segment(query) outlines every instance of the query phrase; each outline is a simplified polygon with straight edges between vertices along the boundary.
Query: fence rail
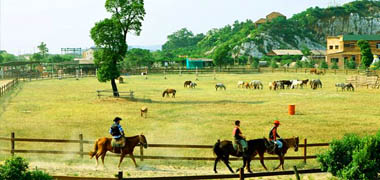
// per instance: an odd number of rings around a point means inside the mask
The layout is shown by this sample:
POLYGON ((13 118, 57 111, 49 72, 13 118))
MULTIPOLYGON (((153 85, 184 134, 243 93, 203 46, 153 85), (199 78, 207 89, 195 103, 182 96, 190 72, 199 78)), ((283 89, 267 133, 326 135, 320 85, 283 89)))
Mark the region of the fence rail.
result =
MULTIPOLYGON (((4 137, 0 137, 0 141, 9 141, 11 145, 11 149, 0 149, 0 152, 5 152, 10 153, 13 155, 16 153, 24 153, 47 154, 75 154, 80 155, 83 159, 83 156, 88 154, 88 152, 85 152, 83 146, 85 144, 92 144, 96 141, 84 140, 83 135, 79 133, 79 139, 70 140, 60 139, 46 139, 18 138, 15 137, 15 133, 11 133, 11 138, 4 137), (68 143, 79 144, 79 151, 70 151, 48 150, 34 150, 20 149, 16 149, 16 142, 26 142, 53 143, 68 143)), ((166 156, 151 156, 144 154, 144 149, 142 145, 140 145, 140 155, 135 156, 136 158, 140 158, 141 162, 145 159, 149 159, 153 160, 156 159, 179 160, 192 160, 213 161, 216 159, 212 157, 188 157, 166 156)), ((311 147, 324 147, 329 146, 329 143, 318 143, 308 144, 306 139, 304 139, 304 143, 299 145, 300 148, 303 148, 303 156, 286 156, 285 159, 294 160, 302 160, 306 163, 308 159, 314 159, 317 157, 314 155, 307 155, 307 149, 311 147)), ((166 148, 199 149, 212 149, 214 145, 194 145, 172 144, 149 144, 149 148, 166 148)), ((265 160, 277 160, 277 157, 265 157, 265 160)), ((240 158, 231 158, 231 160, 240 160, 240 158)), ((109 154, 112 156, 118 156, 120 155, 114 154, 109 154)), ((254 158, 255 161, 259 158, 254 158)))
POLYGON ((15 79, 11 81, 6 83, 6 84, 0 86, 0 97, 1 97, 7 93, 5 92, 7 92, 13 88, 13 87, 17 85, 19 81, 18 79, 15 79))

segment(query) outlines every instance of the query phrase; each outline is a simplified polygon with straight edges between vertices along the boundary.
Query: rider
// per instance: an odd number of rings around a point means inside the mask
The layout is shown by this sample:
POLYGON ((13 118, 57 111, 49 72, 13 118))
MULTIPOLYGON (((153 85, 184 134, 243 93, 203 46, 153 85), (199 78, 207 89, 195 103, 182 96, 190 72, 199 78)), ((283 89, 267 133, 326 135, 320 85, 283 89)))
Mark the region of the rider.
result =
MULTIPOLYGON (((279 127, 280 123, 278 120, 275 120, 274 123, 274 127, 270 130, 269 135, 269 140, 272 141, 279 149, 282 148, 283 145, 281 141, 277 139, 277 137, 280 138, 280 137, 277 132, 277 128, 279 127)), ((274 150, 276 147, 276 146, 274 146, 274 150)))
POLYGON ((247 149, 247 143, 245 139, 245 136, 243 135, 241 130, 240 129, 240 122, 241 121, 237 120, 235 122, 235 128, 233 129, 233 133, 234 139, 236 143, 241 145, 243 154, 244 155, 247 149))
MULTIPOLYGON (((123 147, 125 146, 124 133, 122 126, 121 128, 120 121, 123 120, 119 117, 115 117, 113 121, 114 121, 114 125, 113 123, 109 131, 113 138, 116 142, 121 144, 121 147, 123 147)), ((114 153, 116 150, 116 146, 113 146, 114 153)))

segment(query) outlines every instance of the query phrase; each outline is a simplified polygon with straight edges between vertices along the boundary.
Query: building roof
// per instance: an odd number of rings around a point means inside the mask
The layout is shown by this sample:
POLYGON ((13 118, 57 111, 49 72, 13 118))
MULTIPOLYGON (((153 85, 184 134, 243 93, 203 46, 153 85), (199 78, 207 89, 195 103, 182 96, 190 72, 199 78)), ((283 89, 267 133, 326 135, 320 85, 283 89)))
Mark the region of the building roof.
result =
POLYGON ((201 58, 187 58, 188 61, 198 61, 209 62, 213 62, 213 59, 201 58))
POLYGON ((365 40, 369 41, 372 40, 380 40, 380 35, 343 35, 343 40, 346 41, 350 41, 365 40))
POLYGON ((255 24, 259 24, 266 23, 266 19, 265 18, 261 18, 255 22, 255 24))
POLYGON ((267 17, 274 16, 276 17, 274 18, 281 16, 286 17, 286 16, 278 12, 273 12, 269 14, 265 17, 268 19, 270 19, 267 17))
POLYGON ((280 55, 278 56, 285 55, 303 55, 301 51, 302 50, 296 50, 286 49, 282 49, 280 50, 273 50, 267 54, 270 55, 280 55))
POLYGON ((312 55, 321 56, 326 56, 326 50, 312 50, 310 51, 312 55))

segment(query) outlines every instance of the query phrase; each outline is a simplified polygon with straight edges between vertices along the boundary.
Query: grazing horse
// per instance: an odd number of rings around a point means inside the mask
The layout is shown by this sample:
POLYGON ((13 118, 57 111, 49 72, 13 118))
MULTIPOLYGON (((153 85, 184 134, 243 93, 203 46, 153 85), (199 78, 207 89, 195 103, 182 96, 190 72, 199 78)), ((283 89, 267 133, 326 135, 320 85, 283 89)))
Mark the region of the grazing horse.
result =
POLYGON ((340 87, 343 92, 345 88, 345 83, 337 83, 335 84, 336 90, 337 92, 340 87))
POLYGON ((313 73, 315 74, 319 71, 315 68, 311 68, 313 69, 310 69, 310 74, 314 74, 313 73))
POLYGON ((275 90, 277 89, 277 85, 276 81, 272 81, 274 82, 270 82, 268 85, 268 86, 271 91, 272 89, 275 90))
POLYGON ((165 97, 165 93, 168 98, 170 93, 171 95, 172 93, 172 98, 175 98, 176 90, 174 89, 167 89, 163 92, 162 97, 165 97))
POLYGON ((279 140, 283 142, 283 146, 281 149, 277 149, 272 153, 268 153, 270 152, 267 148, 269 143, 267 139, 263 138, 264 139, 257 139, 248 141, 248 154, 250 155, 248 158, 246 157, 243 158, 243 167, 244 169, 247 164, 247 168, 248 172, 251 172, 250 165, 251 160, 258 154, 259 156, 260 162, 266 171, 268 169, 267 168, 264 163, 264 153, 266 152, 269 154, 278 155, 280 162, 280 163, 274 170, 279 169, 277 168, 282 167, 282 170, 284 170, 284 157, 290 147, 294 147, 294 151, 297 152, 298 150, 299 143, 299 139, 298 137, 294 137, 292 138, 285 139, 281 139, 279 140))
POLYGON ((349 91, 354 91, 354 85, 353 87, 352 83, 346 83, 345 85, 345 89, 347 89, 349 91))
POLYGON ((250 88, 250 83, 246 82, 245 81, 244 86, 246 89, 250 89, 251 87, 250 88))
POLYGON ((288 90, 291 86, 292 84, 292 81, 290 80, 283 80, 279 81, 281 82, 283 87, 281 88, 284 89, 284 85, 285 87, 286 85, 288 90))
POLYGON ((191 82, 190 85, 191 88, 195 88, 197 85, 197 83, 193 82, 191 82))
POLYGON ((337 92, 340 87, 343 92, 345 90, 350 91, 354 91, 354 88, 352 84, 350 83, 336 83, 335 85, 337 92))
POLYGON ((237 86, 238 88, 242 87, 241 88, 244 86, 245 82, 243 81, 238 81, 237 86))
POLYGON ((298 88, 300 85, 301 87, 302 88, 303 88, 302 84, 303 86, 303 82, 298 80, 293 80, 292 82, 291 89, 298 88))
POLYGON ((226 88, 224 84, 222 83, 217 83, 215 86, 217 92, 218 88, 222 88, 221 89, 223 88, 225 91, 226 89, 226 88))
POLYGON ((191 81, 185 81, 184 83, 184 87, 190 87, 190 84, 193 82, 191 81))
POLYGON ((250 87, 254 89, 261 89, 259 88, 263 89, 263 85, 260 80, 252 80, 250 83, 250 87))
POLYGON ((311 80, 310 83, 311 88, 315 90, 316 89, 319 87, 320 88, 322 88, 322 81, 321 83, 320 79, 315 79, 317 80, 311 80))
MULTIPOLYGON (((147 148, 148 144, 146 139, 144 135, 142 133, 141 135, 137 135, 132 137, 126 137, 125 136, 126 140, 125 146, 121 149, 120 158, 118 166, 119 169, 125 155, 129 154, 134 163, 135 167, 138 167, 134 158, 133 153, 134 148, 140 143, 145 148, 147 148)), ((94 151, 89 152, 90 158, 92 159, 95 155, 96 161, 96 166, 98 166, 98 158, 101 157, 103 166, 104 168, 104 159, 106 155, 107 151, 113 152, 113 148, 111 144, 112 138, 103 137, 98 139, 97 139, 94 145, 94 151)))
POLYGON ((309 79, 305 79, 307 80, 300 80, 302 81, 301 88, 304 84, 306 87, 309 81, 309 79))

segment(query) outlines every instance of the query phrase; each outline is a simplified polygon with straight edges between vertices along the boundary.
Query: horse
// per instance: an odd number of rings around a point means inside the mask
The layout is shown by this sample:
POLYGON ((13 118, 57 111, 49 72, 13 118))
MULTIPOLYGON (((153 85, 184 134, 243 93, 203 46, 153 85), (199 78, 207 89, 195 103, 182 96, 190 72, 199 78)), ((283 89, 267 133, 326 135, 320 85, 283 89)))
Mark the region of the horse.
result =
POLYGON ((252 80, 250 83, 250 87, 254 89, 261 89, 259 88, 263 89, 263 85, 260 80, 252 80))
POLYGON ((307 80, 300 80, 302 81, 301 88, 304 84, 306 87, 309 81, 309 79, 305 79, 307 80))
POLYGON ((313 73, 315 74, 319 71, 315 68, 311 68, 313 69, 310 69, 310 74, 314 74, 313 73))
POLYGON ((222 83, 217 83, 215 86, 217 92, 218 88, 224 88, 222 89, 226 90, 226 88, 224 84, 222 83))
MULTIPOLYGON (((125 156, 125 155, 129 154, 134 163, 135 167, 138 167, 134 158, 133 153, 134 148, 140 143, 144 148, 147 148, 148 144, 146 139, 144 135, 143 134, 130 137, 126 137, 125 136, 126 140, 125 146, 121 149, 120 158, 118 165, 118 169, 120 166, 125 156)), ((101 157, 103 166, 104 168, 104 159, 106 155, 107 151, 113 152, 114 151, 111 144, 112 138, 103 137, 98 139, 97 139, 94 145, 94 151, 89 152, 90 159, 92 159, 95 155, 96 161, 96 168, 98 165, 98 158, 101 157)))
POLYGON ((337 83, 335 84, 336 90, 337 92, 340 87, 343 92, 345 88, 345 83, 337 83))
POLYGON ((315 79, 317 80, 312 80, 310 81, 310 85, 312 89, 317 89, 318 87, 322 88, 322 81, 321 83, 320 79, 315 79))
POLYGON ((217 140, 217 141, 213 147, 213 154, 217 156, 214 163, 214 172, 217 173, 217 165, 220 160, 222 160, 230 171, 231 173, 235 173, 234 172, 230 166, 229 163, 229 156, 231 155, 237 157, 241 157, 243 153, 239 153, 233 146, 233 145, 232 141, 226 140, 222 140, 224 141, 217 140))
POLYGON ((244 86, 245 82, 243 81, 238 81, 237 86, 239 88, 244 86))
POLYGON ((251 87, 250 88, 250 83, 246 82, 245 81, 244 86, 246 89, 250 89, 251 87))
POLYGON ((300 85, 302 89, 303 85, 302 87, 303 83, 304 82, 297 80, 293 80, 292 82, 291 89, 298 88, 300 85))
POLYGON ((145 106, 141 108, 140 111, 141 117, 145 117, 146 119, 148 111, 148 110, 149 109, 145 106))
POLYGON ((190 86, 190 83, 191 85, 192 81, 185 81, 184 83, 184 87, 186 87, 190 86))
POLYGON ((249 157, 244 157, 243 160, 243 164, 242 168, 245 168, 246 164, 248 172, 251 172, 250 165, 251 160, 258 154, 259 156, 260 162, 266 171, 268 169, 267 168, 264 163, 264 154, 265 152, 269 154, 278 155, 280 162, 280 164, 273 170, 277 170, 281 166, 283 171, 284 169, 284 157, 290 147, 294 147, 294 151, 296 152, 298 151, 299 143, 299 139, 298 137, 294 137, 292 138, 285 139, 281 139, 279 140, 283 142, 283 146, 281 149, 277 149, 273 152, 269 151, 267 147, 269 143, 267 139, 263 138, 261 139, 257 139, 248 141, 248 150, 247 154, 249 154, 249 157))
POLYGON ((345 89, 347 89, 349 91, 354 91, 354 85, 353 87, 352 83, 346 83, 345 85, 345 89))
POLYGON ((174 89, 167 89, 163 92, 162 97, 165 97, 165 93, 166 94, 168 98, 170 93, 171 95, 172 93, 172 98, 175 98, 176 90, 174 89))
POLYGON ((193 82, 191 82, 190 85, 191 88, 195 88, 196 85, 197 87, 197 83, 193 82))
POLYGON ((291 86, 292 84, 292 81, 290 80, 281 80, 280 82, 282 83, 282 87, 280 88, 284 89, 284 85, 285 87, 286 85, 288 90, 291 86))
POLYGON ((277 89, 277 85, 276 81, 272 81, 274 82, 270 82, 268 85, 268 86, 271 91, 272 89, 275 90, 277 89))

